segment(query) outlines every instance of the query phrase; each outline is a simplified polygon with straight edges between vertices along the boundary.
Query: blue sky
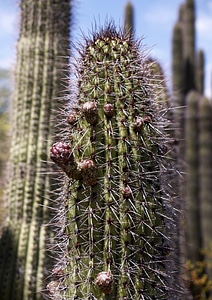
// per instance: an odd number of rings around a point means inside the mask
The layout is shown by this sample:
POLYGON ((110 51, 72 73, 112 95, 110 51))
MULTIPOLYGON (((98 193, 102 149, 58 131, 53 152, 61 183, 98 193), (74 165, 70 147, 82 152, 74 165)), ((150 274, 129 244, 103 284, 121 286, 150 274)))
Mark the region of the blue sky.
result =
MULTIPOLYGON (((178 16, 178 8, 185 0, 131 0, 134 7, 135 15, 135 24, 136 38, 144 37, 143 42, 149 50, 152 57, 158 60, 163 66, 168 81, 170 81, 171 59, 171 50, 172 30, 178 16)), ((103 24, 106 18, 113 19, 118 26, 122 26, 124 15, 124 8, 127 0, 75 0, 74 11, 74 36, 76 40, 82 32, 87 33, 92 27, 94 20, 103 24)), ((1 0, 0 7, 0 67, 5 67, 14 68, 15 62, 15 49, 18 36, 19 21, 19 13, 18 0, 1 0)), ((197 49, 204 49, 206 57, 206 94, 211 97, 211 86, 212 58, 212 0, 196 0, 197 13, 196 14, 197 44, 197 49)))

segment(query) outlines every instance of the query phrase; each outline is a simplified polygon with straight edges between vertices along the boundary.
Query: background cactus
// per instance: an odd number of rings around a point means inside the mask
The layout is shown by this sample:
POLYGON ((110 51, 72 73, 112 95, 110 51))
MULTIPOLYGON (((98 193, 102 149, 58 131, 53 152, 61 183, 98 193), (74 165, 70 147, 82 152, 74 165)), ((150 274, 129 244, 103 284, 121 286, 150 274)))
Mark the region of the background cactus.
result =
POLYGON ((205 62, 204 54, 203 50, 199 50, 197 54, 196 71, 196 89, 199 93, 203 95, 204 93, 204 75, 204 66, 205 62))
POLYGON ((134 10, 133 6, 131 2, 128 2, 125 7, 124 25, 124 30, 125 34, 128 34, 132 36, 133 38, 134 34, 134 10))
POLYGON ((188 104, 187 102, 186 135, 186 150, 187 174, 187 223, 187 259, 190 262, 187 264, 188 272, 188 284, 194 299, 210 299, 212 289, 211 260, 211 243, 212 239, 211 234, 211 207, 210 202, 211 196, 210 185, 210 181, 212 169, 211 160, 212 147, 211 142, 211 104, 209 100, 198 93, 199 92, 194 91, 188 94, 187 98, 188 104))
MULTIPOLYGON (((156 103, 158 88, 154 87, 151 67, 147 62, 145 55, 141 53, 137 42, 133 42, 131 36, 117 32, 111 24, 86 40, 77 62, 77 104, 73 105, 67 119, 70 127, 67 135, 63 129, 60 142, 53 145, 50 152, 51 158, 66 174, 64 178, 65 186, 58 201, 61 205, 58 215, 54 218, 64 227, 59 226, 56 240, 61 250, 60 259, 52 271, 52 279, 47 286, 51 299, 89 299, 169 299, 174 289, 174 274, 175 268, 172 253, 171 235, 176 233, 173 226, 171 198, 163 178, 170 164, 164 158, 169 140, 164 130, 167 121, 163 119, 164 113, 161 106, 160 113, 156 103)), ((74 99, 70 103, 76 103, 74 99)))
POLYGON ((50 177, 51 167, 46 163, 49 145, 52 141, 52 136, 54 131, 53 120, 56 112, 59 108, 58 96, 63 94, 63 88, 61 81, 66 75, 64 68, 68 63, 70 12, 70 0, 55 1, 37 0, 32 1, 22 0, 20 4, 21 12, 21 25, 19 38, 17 46, 17 54, 16 75, 12 114, 13 119, 10 155, 10 172, 8 178, 8 186, 6 198, 7 202, 7 217, 3 226, 0 244, 0 294, 2 300, 21 299, 41 299, 40 293, 43 287, 43 281, 47 274, 48 259, 45 251, 52 229, 44 225, 50 220, 50 213, 48 208, 50 204, 50 192, 52 184, 50 177))
POLYGON ((183 51, 184 55, 184 64, 185 68, 184 71, 186 76, 185 77, 185 94, 190 91, 190 90, 195 89, 195 58, 196 44, 195 46, 196 41, 195 20, 195 1, 193 0, 186 0, 184 8, 185 10, 183 14, 184 32, 184 47, 183 51))
POLYGON ((200 192, 199 183, 200 179, 199 168, 199 120, 200 116, 199 111, 199 107, 200 95, 195 91, 191 91, 187 97, 187 104, 186 127, 186 152, 187 172, 188 176, 187 179, 187 208, 188 212, 187 221, 188 222, 187 227, 187 256, 192 263, 194 263, 198 261, 202 261, 203 257, 202 253, 200 252, 202 247, 202 240, 201 219, 200 198, 199 196, 200 192))
MULTIPOLYGON (((212 108, 211 103, 206 97, 202 97, 199 108, 200 114, 200 119, 199 150, 199 185, 200 193, 199 191, 200 203, 201 220, 202 238, 202 244, 201 248, 205 250, 207 254, 212 248, 212 240, 211 225, 212 213, 211 200, 212 188, 211 184, 212 172, 212 117, 211 119, 212 108)), ((207 273, 211 281, 212 279, 212 261, 208 257, 206 262, 207 268, 207 273)), ((212 288, 211 290, 211 297, 212 295, 212 288)))
MULTIPOLYGON (((185 232, 182 250, 182 262, 190 261, 188 265, 189 275, 188 286, 192 296, 198 299, 209 299, 210 282, 211 278, 209 267, 209 248, 203 242, 206 228, 211 222, 210 212, 205 210, 207 198, 205 195, 207 188, 201 188, 202 182, 206 183, 210 178, 210 161, 208 160, 208 168, 206 172, 205 164, 204 151, 211 152, 210 139, 206 142, 205 137, 209 136, 210 132, 205 124, 209 124, 209 117, 206 122, 203 111, 201 107, 207 100, 203 101, 204 87, 204 52, 201 50, 196 52, 195 14, 195 1, 191 0, 186 0, 184 4, 180 6, 178 20, 174 27, 173 38, 173 102, 175 107, 174 111, 176 128, 175 135, 179 142, 178 168, 182 174, 186 174, 179 183, 180 189, 179 189, 181 200, 181 210, 185 212, 185 222, 182 227, 185 232)), ((210 240, 208 236, 208 245, 210 240)))

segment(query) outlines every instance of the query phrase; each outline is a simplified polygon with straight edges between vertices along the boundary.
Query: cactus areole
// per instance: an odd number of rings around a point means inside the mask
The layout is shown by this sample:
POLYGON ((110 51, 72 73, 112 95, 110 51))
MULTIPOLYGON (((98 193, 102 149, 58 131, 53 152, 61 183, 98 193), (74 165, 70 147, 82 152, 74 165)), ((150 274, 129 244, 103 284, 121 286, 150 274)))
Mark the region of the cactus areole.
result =
MULTIPOLYGON (((65 239, 66 246, 61 248, 65 249, 61 256, 66 261, 62 275, 57 277, 57 294, 59 290, 62 299, 168 299, 169 284, 168 259, 165 255, 165 244, 169 243, 168 228, 172 228, 171 213, 169 206, 169 197, 162 191, 165 166, 164 159, 158 150, 167 142, 164 132, 165 123, 155 103, 157 97, 151 84, 150 71, 144 55, 140 49, 139 43, 135 42, 128 36, 116 31, 113 26, 109 26, 85 40, 85 45, 80 51, 80 57, 76 67, 78 88, 77 93, 78 104, 71 109, 67 118, 67 134, 61 133, 61 141, 53 145, 50 151, 52 160, 66 173, 65 178, 68 178, 67 197, 61 196, 61 205, 65 205, 65 239)), ((51 290, 51 298, 55 299, 51 290)))

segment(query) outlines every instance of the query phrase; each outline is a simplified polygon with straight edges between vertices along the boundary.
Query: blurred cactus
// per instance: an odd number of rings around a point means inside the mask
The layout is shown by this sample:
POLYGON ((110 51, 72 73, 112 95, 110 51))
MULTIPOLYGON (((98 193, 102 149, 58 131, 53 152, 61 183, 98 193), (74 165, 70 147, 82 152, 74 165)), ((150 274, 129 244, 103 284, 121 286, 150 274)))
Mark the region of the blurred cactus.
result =
POLYGON ((175 265, 172 254, 171 236, 176 234, 173 224, 171 199, 165 177, 169 164, 165 156, 169 139, 164 131, 167 121, 163 119, 164 111, 158 108, 157 100, 159 87, 155 85, 150 66, 131 36, 118 32, 110 25, 86 40, 85 45, 80 51, 80 57, 77 63, 78 92, 77 97, 78 103, 73 106, 67 120, 69 124, 68 137, 62 132, 62 141, 55 143, 51 149, 51 158, 65 173, 65 189, 58 200, 61 207, 55 219, 60 223, 56 242, 61 250, 61 256, 52 272, 52 279, 47 286, 51 299, 161 299, 170 299, 172 292, 176 294, 174 277, 175 265))
POLYGON ((187 220, 188 224, 187 225, 188 230, 187 233, 187 253, 189 259, 193 264, 197 261, 201 261, 203 257, 201 253, 202 241, 201 220, 200 199, 199 194, 200 196, 199 179, 200 181, 199 172, 199 141, 198 141, 200 132, 199 131, 199 107, 200 95, 195 91, 191 91, 187 97, 187 104, 186 127, 186 151, 187 171, 188 175, 187 182, 187 207, 188 211, 187 220))
POLYGON ((125 7, 124 25, 124 30, 125 34, 129 34, 132 38, 134 35, 134 10, 131 2, 128 2, 125 7))
POLYGON ((175 134, 176 138, 179 142, 178 151, 179 152, 177 163, 181 174, 187 174, 178 182, 179 188, 179 194, 181 198, 181 205, 180 209, 185 212, 185 218, 182 224, 185 232, 183 235, 182 246, 182 263, 186 264, 186 260, 190 260, 193 266, 198 262, 203 262, 204 256, 202 252, 203 242, 203 230, 201 206, 203 200, 200 195, 201 193, 200 184, 201 180, 200 175, 201 164, 200 147, 199 143, 203 132, 200 131, 200 124, 202 116, 202 112, 200 112, 200 104, 204 90, 204 54, 202 50, 196 53, 195 12, 195 0, 185 0, 185 2, 180 6, 178 20, 174 27, 172 48, 173 50, 172 73, 173 100, 174 108, 174 122, 176 126, 175 134))
POLYGON ((212 164, 211 160, 212 154, 212 121, 211 117, 212 107, 210 101, 195 91, 189 93, 187 97, 188 105, 187 109, 186 128, 186 145, 187 177, 187 223, 187 259, 192 263, 192 268, 189 268, 190 276, 199 269, 199 270, 196 274, 200 280, 203 280, 207 284, 202 286, 202 290, 197 291, 198 289, 198 283, 190 283, 190 288, 193 295, 194 293, 204 295, 201 299, 211 299, 208 298, 212 291, 211 285, 212 279, 212 267, 211 253, 210 255, 212 238, 211 233, 211 218, 212 214, 211 205, 211 188, 212 164), (207 286, 207 293, 203 293, 203 291, 207 286))
POLYGON ((195 42, 196 38, 195 29, 195 1, 193 0, 186 0, 184 9, 185 9, 183 16, 184 20, 184 43, 184 47, 183 51, 184 55, 184 63, 185 68, 184 70, 186 75, 185 78, 185 91, 184 89, 185 94, 191 90, 196 88, 195 87, 195 42))
MULTIPOLYGON (((199 187, 200 191, 199 192, 200 202, 201 220, 202 240, 202 244, 201 248, 207 252, 211 249, 212 237, 212 233, 211 229, 212 223, 212 208, 211 204, 212 186, 211 182, 212 174, 212 106, 210 101, 206 98, 202 97, 199 110, 200 112, 200 121, 199 129, 200 127, 199 142, 199 187)), ((212 262, 211 258, 205 263, 208 267, 207 271, 210 279, 212 280, 212 267, 211 269, 212 262)))
POLYGON ((196 71, 196 89, 199 93, 203 95, 204 91, 204 72, 205 74, 204 69, 204 54, 203 50, 199 50, 197 54, 196 71))
POLYGON ((17 46, 17 60, 15 78, 15 89, 13 98, 12 119, 13 117, 10 157, 10 172, 8 178, 8 187, 6 196, 7 204, 7 217, 4 224, 0 241, 0 294, 2 300, 42 299, 40 293, 43 287, 43 281, 47 273, 48 258, 45 249, 52 230, 45 225, 50 219, 49 205, 50 207, 50 192, 52 184, 50 175, 51 169, 47 161, 47 150, 52 142, 52 136, 54 132, 53 119, 59 107, 58 96, 63 94, 64 89, 60 80, 66 76, 64 70, 68 63, 69 34, 70 18, 70 5, 69 0, 56 1, 36 0, 32 1, 22 0, 20 4, 21 12, 21 25, 19 38, 17 46))

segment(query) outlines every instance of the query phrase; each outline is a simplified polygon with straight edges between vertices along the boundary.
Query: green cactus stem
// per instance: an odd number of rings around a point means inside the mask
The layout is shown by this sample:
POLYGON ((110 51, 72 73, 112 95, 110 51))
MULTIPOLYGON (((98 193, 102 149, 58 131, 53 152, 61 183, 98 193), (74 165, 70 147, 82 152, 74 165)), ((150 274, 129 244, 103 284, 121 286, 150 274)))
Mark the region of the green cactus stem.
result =
POLYGON ((200 198, 201 220, 202 249, 206 251, 207 272, 210 280, 212 280, 211 259, 209 254, 211 250, 212 241, 211 224, 211 218, 212 214, 211 201, 212 188, 211 184, 212 170, 212 157, 211 153, 212 149, 212 122, 211 118, 212 108, 211 103, 206 97, 202 97, 199 110, 200 112, 200 123, 199 146, 199 185, 200 189, 199 194, 200 198))
MULTIPOLYGON (((183 92, 183 78, 182 74, 183 72, 183 37, 182 28, 179 22, 177 22, 174 27, 172 41, 172 82, 173 86, 172 86, 174 94, 183 92)), ((178 106, 182 106, 184 104, 181 99, 179 97, 179 101, 175 101, 174 105, 178 107, 178 106)))
POLYGON ((186 151, 187 173, 187 212, 187 224, 188 228, 187 233, 187 258, 193 263, 202 260, 202 256, 200 252, 202 245, 201 218, 200 197, 199 182, 200 178, 199 171, 199 141, 198 141, 200 132, 199 129, 199 106, 200 96, 196 91, 191 91, 187 97, 187 106, 186 129, 186 151))
POLYGON ((0 299, 5 300, 17 300, 30 299, 37 300, 42 298, 40 291, 45 287, 43 281, 48 274, 47 267, 49 261, 46 250, 49 239, 53 233, 51 228, 46 226, 51 218, 51 214, 49 210, 52 186, 53 182, 51 178, 52 168, 47 162, 49 145, 55 132, 53 122, 56 116, 56 110, 60 110, 58 97, 63 95, 63 88, 60 80, 68 74, 62 71, 68 63, 70 12, 70 4, 68 0, 57 1, 53 0, 20 0, 21 24, 19 39, 17 46, 17 60, 15 78, 15 88, 13 100, 12 118, 13 116, 10 158, 10 172, 8 178, 8 187, 6 196, 7 204, 7 218, 3 227, 0 242, 0 299))
POLYGON ((61 196, 61 210, 65 212, 66 227, 64 240, 67 244, 67 250, 60 236, 62 261, 65 257, 65 265, 62 275, 48 284, 53 287, 50 299, 55 299, 54 288, 62 299, 117 299, 170 299, 174 286, 174 264, 171 253, 170 234, 174 233, 171 205, 167 187, 164 183, 164 177, 168 167, 163 150, 169 140, 164 130, 166 122, 156 102, 158 88, 154 87, 151 67, 146 61, 144 53, 140 52, 139 44, 128 35, 118 31, 110 24, 87 40, 80 52, 80 56, 77 62, 78 93, 77 95, 78 103, 71 111, 68 117, 69 135, 62 135, 63 142, 58 142, 51 147, 51 157, 66 172, 65 181, 70 180, 67 190, 67 198, 61 196), (67 146, 70 150, 70 160, 65 167, 60 163, 67 146), (55 148, 62 144, 66 146, 58 153, 55 148))
POLYGON ((124 25, 124 30, 125 34, 129 34, 132 38, 134 35, 134 11, 133 6, 131 2, 128 2, 125 7, 124 25))
POLYGON ((203 50, 199 50, 197 54, 196 71, 196 88, 199 93, 203 95, 204 91, 204 66, 205 62, 204 54, 203 50))
POLYGON ((184 23, 185 28, 184 29, 184 45, 185 75, 186 73, 185 82, 185 94, 189 91, 193 89, 195 89, 195 42, 196 38, 195 33, 195 1, 193 0, 186 0, 185 4, 184 23))

